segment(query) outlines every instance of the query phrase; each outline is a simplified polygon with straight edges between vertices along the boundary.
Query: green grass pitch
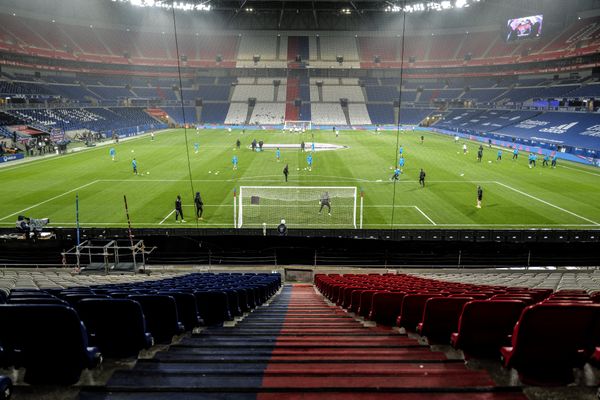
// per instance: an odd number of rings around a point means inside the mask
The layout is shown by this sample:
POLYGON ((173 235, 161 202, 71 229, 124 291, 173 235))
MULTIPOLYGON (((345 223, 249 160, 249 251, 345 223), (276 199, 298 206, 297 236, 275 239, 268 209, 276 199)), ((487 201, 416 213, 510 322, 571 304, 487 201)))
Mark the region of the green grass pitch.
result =
MULTIPOLYGON (((233 191, 241 186, 270 186, 285 185, 282 170, 285 163, 290 164, 289 186, 355 186, 364 192, 364 228, 409 228, 488 229, 539 228, 596 229, 600 227, 600 172, 594 168, 560 161, 557 169, 541 166, 531 169, 527 167, 527 154, 522 152, 518 161, 511 160, 512 154, 505 150, 503 160, 496 162, 496 149, 485 148, 482 164, 475 159, 479 143, 467 141, 468 154, 462 152, 462 140, 457 144, 452 137, 414 130, 400 133, 399 143, 403 145, 406 166, 397 184, 390 182, 397 152, 395 131, 378 134, 362 131, 343 131, 337 139, 330 131, 313 131, 315 142, 345 145, 346 149, 316 152, 312 171, 306 171, 306 154, 296 150, 282 150, 282 161, 277 163, 274 149, 252 154, 248 147, 253 138, 269 144, 311 142, 311 133, 293 134, 270 131, 245 131, 205 130, 198 134, 193 130, 187 131, 190 163, 188 170, 184 130, 169 130, 157 134, 153 142, 147 135, 115 145, 117 156, 114 162, 109 158, 109 145, 61 156, 0 168, 0 226, 13 226, 18 214, 36 218, 49 217, 54 228, 75 226, 75 195, 79 194, 81 227, 126 227, 123 195, 127 196, 133 227, 233 227, 233 191), (192 184, 189 179, 190 170, 193 178, 193 189, 201 191, 205 205, 205 218, 201 222, 193 218, 192 184), (172 213, 176 194, 182 194, 187 223, 176 224, 172 213), (483 208, 476 209, 476 185, 481 185, 484 191, 483 208), (421 167, 427 172, 425 189, 418 185, 418 174, 421 167), (138 161, 140 176, 132 174, 131 161, 134 156, 138 161), (235 153, 239 159, 239 169, 233 172, 231 160, 235 153), (241 150, 234 150, 237 138, 242 142, 241 150), (194 151, 196 141, 201 146, 197 155, 194 151), (420 144, 421 133, 425 136, 424 144, 420 144)), ((326 218, 318 215, 318 201, 315 201, 315 218, 326 218)))

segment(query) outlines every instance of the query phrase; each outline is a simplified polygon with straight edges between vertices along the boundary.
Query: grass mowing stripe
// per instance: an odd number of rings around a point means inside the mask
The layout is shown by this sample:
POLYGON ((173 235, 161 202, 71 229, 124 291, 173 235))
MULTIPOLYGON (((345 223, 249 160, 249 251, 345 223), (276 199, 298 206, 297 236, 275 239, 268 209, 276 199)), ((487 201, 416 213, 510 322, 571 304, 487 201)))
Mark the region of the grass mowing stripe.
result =
POLYGON ((13 216, 17 215, 34 208, 57 199, 68 194, 72 193, 76 191, 92 185, 98 182, 98 180, 96 180, 83 185, 48 199, 18 211, 1 218, 0 217, 0 221, 4 220, 12 216, 13 216))
POLYGON ((567 213, 584 220, 592 223, 595 225, 600 225, 600 223, 598 223, 585 217, 579 215, 573 212, 548 202, 535 196, 531 195, 527 193, 500 182, 495 182, 495 183, 528 197, 538 201, 542 203, 560 210, 567 213))

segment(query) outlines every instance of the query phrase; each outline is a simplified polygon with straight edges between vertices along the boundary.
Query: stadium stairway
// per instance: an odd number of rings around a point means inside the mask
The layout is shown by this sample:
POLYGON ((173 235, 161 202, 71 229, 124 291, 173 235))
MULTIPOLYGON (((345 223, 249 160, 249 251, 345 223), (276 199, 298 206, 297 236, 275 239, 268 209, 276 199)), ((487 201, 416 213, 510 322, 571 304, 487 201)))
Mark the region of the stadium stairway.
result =
POLYGON ((287 285, 270 303, 258 308, 233 327, 211 327, 170 347, 167 351, 157 353, 153 359, 139 360, 133 369, 117 371, 104 387, 89 388, 80 393, 81 400, 228 399, 315 399, 484 400, 526 400, 519 388, 497 387, 487 372, 467 369, 461 360, 448 360, 442 352, 434 352, 414 339, 388 328, 364 326, 340 308, 327 304, 311 285, 287 285))

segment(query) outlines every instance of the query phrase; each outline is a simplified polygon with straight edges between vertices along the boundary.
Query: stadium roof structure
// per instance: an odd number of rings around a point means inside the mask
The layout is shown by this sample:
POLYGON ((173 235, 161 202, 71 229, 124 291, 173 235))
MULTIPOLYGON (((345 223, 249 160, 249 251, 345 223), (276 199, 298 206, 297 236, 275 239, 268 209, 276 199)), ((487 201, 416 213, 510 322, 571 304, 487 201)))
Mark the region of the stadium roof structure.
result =
POLYGON ((170 25, 164 19, 172 15, 171 5, 175 4, 177 18, 183 27, 201 24, 210 30, 218 29, 231 30, 293 30, 366 31, 397 30, 403 15, 411 15, 406 24, 441 29, 452 29, 476 26, 502 26, 508 18, 545 14, 545 20, 564 25, 586 12, 600 9, 600 0, 374 0, 148 0, 87 0, 84 5, 78 0, 3 0, 0 11, 5 13, 24 12, 30 16, 38 15, 43 17, 70 18, 71 23, 75 20, 104 22, 120 25, 145 25, 151 17, 153 26, 170 25), (414 11, 405 14, 403 10, 414 11))

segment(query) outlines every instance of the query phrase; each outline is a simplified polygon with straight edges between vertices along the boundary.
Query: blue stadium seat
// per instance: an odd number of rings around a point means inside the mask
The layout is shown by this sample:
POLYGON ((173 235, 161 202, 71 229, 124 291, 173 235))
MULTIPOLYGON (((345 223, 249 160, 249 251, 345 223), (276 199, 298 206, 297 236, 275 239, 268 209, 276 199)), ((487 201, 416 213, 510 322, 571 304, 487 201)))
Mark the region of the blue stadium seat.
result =
POLYGON ((148 330, 152 335, 156 343, 170 343, 174 335, 182 334, 185 330, 184 326, 179 320, 176 301, 172 296, 146 294, 148 295, 132 295, 128 297, 140 303, 146 320, 148 330))
POLYGON ((107 357, 126 357, 137 356, 140 350, 150 348, 153 344, 153 338, 146 328, 145 318, 141 305, 136 301, 128 299, 93 298, 83 298, 74 306, 88 330, 92 343, 99 348, 103 355, 107 357))
POLYGON ((45 305, 8 304, 0 306, 0 341, 3 345, 5 351, 8 364, 17 367, 22 367, 26 369, 24 381, 31 384, 73 384, 77 382, 83 369, 97 366, 101 361, 101 356, 97 348, 88 347, 87 331, 74 309, 60 305, 45 305))
POLYGON ((11 379, 5 376, 0 375, 0 400, 8 400, 11 398, 12 394, 12 383, 11 379))

